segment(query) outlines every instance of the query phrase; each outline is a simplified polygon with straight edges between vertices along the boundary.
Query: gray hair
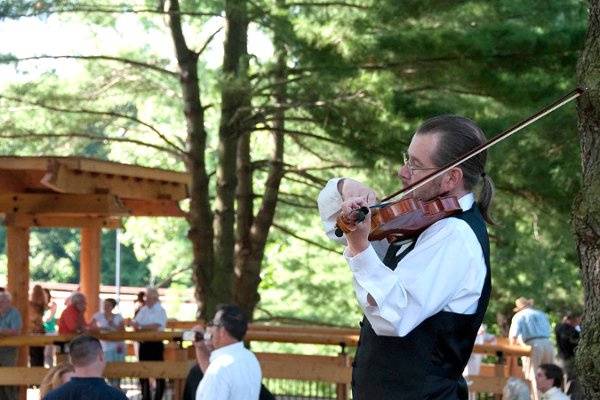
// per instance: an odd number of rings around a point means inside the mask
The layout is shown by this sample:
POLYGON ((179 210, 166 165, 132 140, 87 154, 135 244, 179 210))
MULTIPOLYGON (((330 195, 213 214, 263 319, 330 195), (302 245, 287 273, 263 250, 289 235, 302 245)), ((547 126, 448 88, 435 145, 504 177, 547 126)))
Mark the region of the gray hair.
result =
POLYGON ((158 289, 157 289, 154 287, 148 287, 144 290, 146 291, 146 296, 147 298, 150 294, 151 295, 154 297, 159 298, 159 294, 158 289))
POLYGON ((78 292, 74 292, 70 297, 70 300, 72 304, 79 303, 86 300, 85 295, 82 293, 78 292))

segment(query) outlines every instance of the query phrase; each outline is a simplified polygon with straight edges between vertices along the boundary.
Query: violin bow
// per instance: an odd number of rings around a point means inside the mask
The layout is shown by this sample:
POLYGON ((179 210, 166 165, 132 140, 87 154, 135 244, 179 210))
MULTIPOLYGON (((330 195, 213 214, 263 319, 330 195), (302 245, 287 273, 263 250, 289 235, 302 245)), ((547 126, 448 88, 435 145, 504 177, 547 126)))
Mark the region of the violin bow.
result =
POLYGON ((484 143, 471 150, 461 157, 402 189, 383 198, 379 204, 369 207, 371 208, 384 206, 388 200, 401 195, 406 195, 430 182, 443 174, 453 168, 491 147, 554 111, 582 95, 586 91, 582 88, 576 88, 551 104, 529 117, 518 123, 484 143))

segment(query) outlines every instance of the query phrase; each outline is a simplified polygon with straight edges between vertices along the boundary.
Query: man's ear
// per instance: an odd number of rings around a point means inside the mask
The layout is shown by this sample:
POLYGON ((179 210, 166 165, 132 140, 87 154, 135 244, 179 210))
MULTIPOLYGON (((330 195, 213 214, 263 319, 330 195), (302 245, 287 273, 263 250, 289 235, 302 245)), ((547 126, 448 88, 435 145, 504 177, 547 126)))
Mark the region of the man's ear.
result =
POLYGON ((463 179, 463 170, 458 167, 454 167, 447 172, 444 176, 443 183, 443 188, 442 188, 444 192, 449 192, 457 187, 462 185, 463 179))

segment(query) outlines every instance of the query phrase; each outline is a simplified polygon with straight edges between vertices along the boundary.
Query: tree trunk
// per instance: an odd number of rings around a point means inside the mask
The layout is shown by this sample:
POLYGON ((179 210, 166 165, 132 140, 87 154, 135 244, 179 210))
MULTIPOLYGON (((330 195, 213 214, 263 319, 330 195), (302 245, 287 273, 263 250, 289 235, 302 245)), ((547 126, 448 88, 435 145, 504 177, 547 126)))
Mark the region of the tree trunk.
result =
MULTIPOLYGON (((252 219, 253 196, 248 192, 248 188, 252 189, 249 150, 249 140, 245 140, 239 148, 248 153, 238 158, 242 164, 238 176, 242 176, 246 179, 245 183, 240 182, 240 189, 238 193, 238 233, 238 246, 236 255, 235 286, 235 302, 243 308, 251 319, 255 307, 260 299, 258 288, 261 280, 260 275, 262 261, 269 231, 275 215, 280 184, 284 173, 284 148, 285 114, 284 107, 277 107, 274 117, 272 136, 273 140, 273 150, 261 205, 256 217, 252 219)), ((286 88, 287 72, 287 55, 283 41, 276 35, 274 40, 275 50, 277 54, 277 64, 275 78, 274 100, 277 105, 284 105, 287 100, 286 88)))
POLYGON ((588 31, 584 50, 578 65, 578 79, 580 84, 588 89, 578 103, 580 141, 582 158, 582 189, 575 201, 573 212, 573 226, 577 240, 577 248, 581 266, 584 291, 584 314, 581 340, 578 346, 576 360, 578 376, 584 391, 586 399, 600 399, 600 330, 600 156, 600 3, 596 1, 590 1, 590 14, 588 31))
POLYGON ((250 113, 250 88, 248 76, 247 33, 248 21, 246 0, 227 0, 225 4, 226 25, 227 27, 224 47, 223 78, 221 92, 221 118, 219 130, 217 181, 214 223, 213 221, 214 232, 215 266, 213 278, 210 284, 211 296, 206 298, 209 314, 213 313, 215 307, 218 303, 231 302, 233 298, 233 286, 235 235, 235 199, 237 182, 236 173, 238 139, 247 135, 247 128, 245 121, 250 113))
POLYGON ((198 77, 198 55, 188 48, 181 27, 181 16, 179 12, 179 4, 177 0, 171 0, 169 7, 169 24, 177 58, 184 105, 183 109, 186 121, 187 133, 188 156, 186 166, 191 176, 190 195, 190 208, 188 216, 189 229, 188 237, 192 244, 193 258, 193 277, 195 285, 195 296, 199 306, 198 313, 205 316, 206 308, 206 299, 211 297, 210 284, 212 280, 214 264, 212 214, 209 197, 209 179, 206 173, 205 152, 207 136, 204 125, 204 117, 203 108, 201 104, 198 77))

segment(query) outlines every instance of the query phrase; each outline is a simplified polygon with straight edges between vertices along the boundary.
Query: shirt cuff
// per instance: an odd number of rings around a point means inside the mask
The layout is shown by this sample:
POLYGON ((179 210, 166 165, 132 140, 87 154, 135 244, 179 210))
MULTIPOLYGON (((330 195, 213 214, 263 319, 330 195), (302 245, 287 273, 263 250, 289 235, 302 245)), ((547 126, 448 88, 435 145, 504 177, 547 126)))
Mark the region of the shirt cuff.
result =
POLYGON ((345 237, 338 238, 335 234, 337 215, 341 209, 341 205, 343 201, 342 197, 337 188, 339 181, 344 178, 333 178, 328 181, 326 185, 321 191, 318 196, 317 203, 324 230, 327 236, 331 239, 340 243, 345 244, 345 237))
POLYGON ((397 283, 398 277, 393 271, 382 263, 372 245, 362 252, 357 254, 353 257, 349 257, 348 248, 343 252, 345 256, 356 280, 358 284, 372 296, 378 306, 382 305, 386 297, 397 283))

